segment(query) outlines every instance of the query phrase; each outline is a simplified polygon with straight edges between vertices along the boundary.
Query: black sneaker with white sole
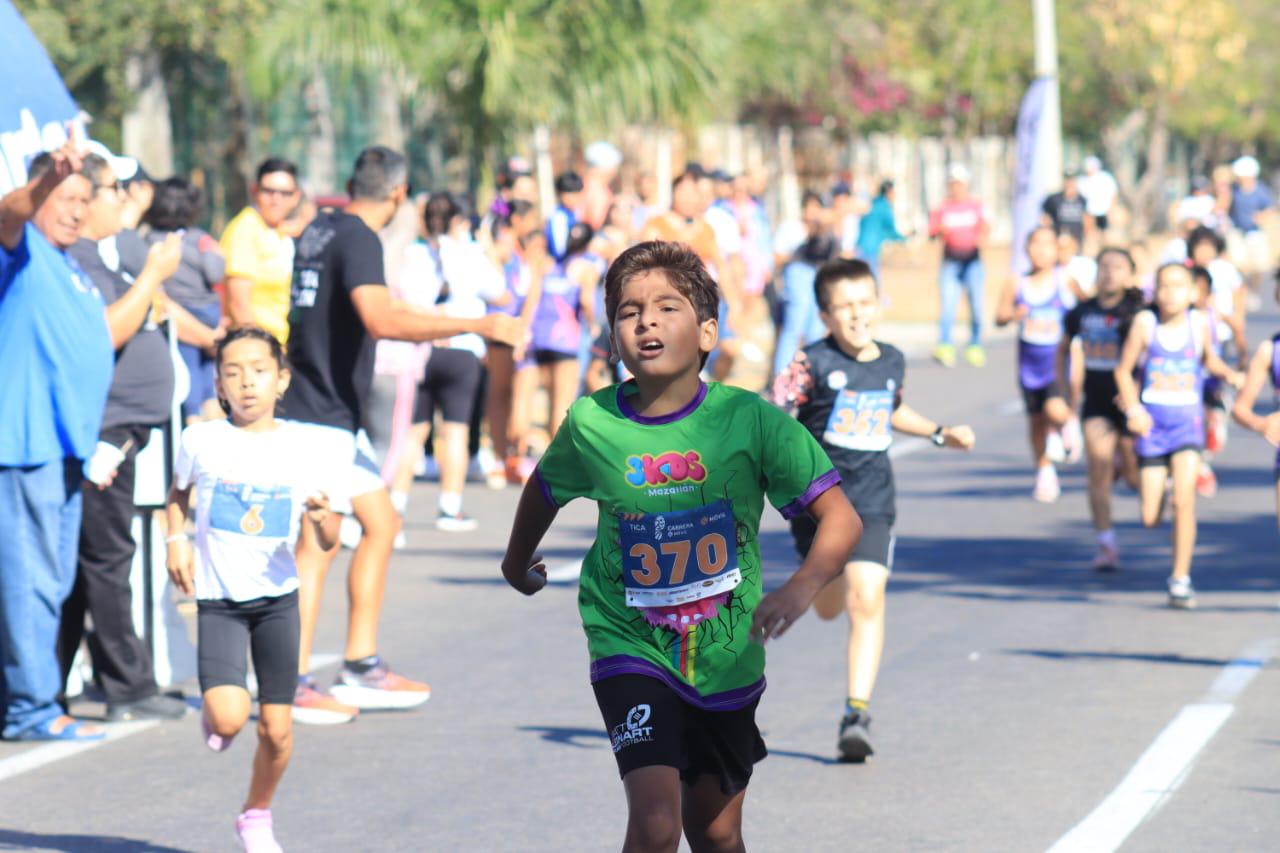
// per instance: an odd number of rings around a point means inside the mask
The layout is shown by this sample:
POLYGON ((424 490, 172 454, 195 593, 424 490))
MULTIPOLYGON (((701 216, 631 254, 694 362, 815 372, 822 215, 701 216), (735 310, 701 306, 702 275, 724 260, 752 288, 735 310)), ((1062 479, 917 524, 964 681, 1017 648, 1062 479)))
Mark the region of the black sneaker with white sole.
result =
POLYGON ((864 711, 853 710, 845 714, 840 723, 838 742, 838 752, 841 761, 857 763, 862 763, 875 752, 870 741, 869 726, 872 718, 864 711))
POLYGON ((130 702, 108 704, 106 718, 107 722, 124 722, 144 720, 179 720, 188 712, 188 705, 182 699, 162 694, 158 694, 147 698, 130 702))

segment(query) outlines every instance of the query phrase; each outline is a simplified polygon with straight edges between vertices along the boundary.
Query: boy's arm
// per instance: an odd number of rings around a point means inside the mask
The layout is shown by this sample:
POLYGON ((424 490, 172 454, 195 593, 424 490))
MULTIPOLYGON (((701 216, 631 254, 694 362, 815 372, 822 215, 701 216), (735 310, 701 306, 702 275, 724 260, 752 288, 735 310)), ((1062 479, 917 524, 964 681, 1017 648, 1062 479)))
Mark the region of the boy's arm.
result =
POLYGON ((1243 426, 1262 435, 1274 446, 1280 446, 1280 411, 1264 416, 1259 415, 1254 412, 1255 401, 1269 378, 1273 356, 1273 343, 1268 340, 1261 343, 1250 363, 1244 384, 1237 396, 1232 412, 1234 419, 1243 426))
POLYGON ((317 491, 305 499, 305 514, 306 523, 310 524, 316 537, 316 541, 323 550, 328 551, 334 548, 338 543, 342 515, 331 511, 329 496, 321 491, 317 491))
POLYGON ((818 522, 814 540, 806 558, 800 567, 783 586, 765 596, 753 615, 752 634, 761 644, 771 638, 782 636, 805 611, 822 588, 841 573, 862 532, 861 520, 840 488, 834 487, 826 490, 808 506, 808 511, 818 522))
POLYGON ((558 508, 552 505, 543 492, 540 478, 536 475, 526 483, 517 507, 507 548, 502 564, 502 575, 511 586, 526 595, 533 595, 546 585, 546 566, 542 563, 541 556, 534 553, 558 513, 558 508))
POLYGON ((1225 382, 1238 391, 1245 381, 1245 374, 1230 367, 1214 350, 1212 346, 1212 331, 1209 326, 1209 321, 1206 316, 1201 329, 1203 337, 1202 343, 1203 363, 1207 371, 1213 376, 1225 382))
POLYGON ((1007 279, 999 300, 995 316, 995 321, 998 326, 1004 326, 1018 319, 1016 305, 1016 286, 1014 279, 1007 279))
POLYGON ((181 490, 176 484, 170 490, 166 504, 166 548, 167 552, 166 567, 173 583, 186 595, 194 595, 194 590, 192 566, 193 560, 193 550, 189 538, 185 532, 185 525, 190 502, 191 486, 181 490))
POLYGON ((1135 319, 1124 342, 1119 362, 1114 372, 1117 387, 1119 406, 1125 415, 1128 429, 1135 435, 1144 436, 1151 430, 1151 419, 1140 401, 1138 388, 1133 375, 1139 359, 1148 346, 1147 331, 1147 324, 1135 319))
POLYGON ((903 402, 893 413, 890 423, 894 429, 909 435, 928 437, 940 432, 946 446, 956 449, 970 450, 976 440, 973 430, 967 425, 945 427, 917 412, 903 402))

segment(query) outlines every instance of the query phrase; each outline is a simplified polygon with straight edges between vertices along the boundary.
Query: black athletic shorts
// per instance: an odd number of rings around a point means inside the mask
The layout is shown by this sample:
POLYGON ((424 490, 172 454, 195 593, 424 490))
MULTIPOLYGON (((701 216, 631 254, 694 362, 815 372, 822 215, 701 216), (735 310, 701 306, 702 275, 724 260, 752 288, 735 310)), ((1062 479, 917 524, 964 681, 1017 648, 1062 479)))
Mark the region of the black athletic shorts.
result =
MULTIPOLYGON (((892 531, 893 520, 886 516, 862 516, 863 532, 848 562, 863 561, 876 563, 891 570, 896 541, 892 531)), ((817 529, 816 521, 806 512, 789 520, 796 549, 802 559, 806 557, 811 546, 817 529)))
POLYGON ((426 368, 424 379, 419 385, 415 408, 414 423, 431 423, 436 406, 440 406, 444 422, 470 424, 476 397, 476 390, 480 383, 482 367, 478 358, 466 349, 432 348, 426 368))
POLYGON ((240 601, 222 599, 198 600, 198 672, 201 691, 225 685, 246 687, 248 655, 251 651, 258 687, 259 704, 292 704, 298 679, 300 629, 297 591, 282 596, 240 601))
POLYGON ((1024 386, 1020 386, 1025 408, 1027 414, 1031 415, 1043 413, 1047 401, 1052 398, 1065 398, 1056 382, 1043 388, 1037 389, 1029 389, 1024 386))
POLYGON ((625 674, 606 678, 592 684, 622 778, 635 769, 651 766, 669 766, 677 769, 683 782, 692 786, 703 775, 712 775, 725 795, 733 796, 747 787, 755 764, 767 757, 767 750, 755 722, 755 714, 759 699, 740 709, 725 711, 706 711, 690 705, 662 680, 647 675, 625 674))
POLYGON ((1118 406, 1113 399, 1097 399, 1086 396, 1082 405, 1081 422, 1094 418, 1104 418, 1111 422, 1121 433, 1127 434, 1127 419, 1124 413, 1118 406))
POLYGON ((1176 455, 1185 451, 1193 451, 1200 454, 1204 449, 1199 445, 1188 444, 1177 448, 1168 453, 1152 456, 1138 456, 1138 464, 1140 468, 1159 467, 1170 467, 1172 458, 1176 455))
POLYGON ((578 355, 574 353, 566 353, 554 350, 536 349, 532 353, 534 363, 540 366, 548 366, 571 360, 577 360, 578 355))

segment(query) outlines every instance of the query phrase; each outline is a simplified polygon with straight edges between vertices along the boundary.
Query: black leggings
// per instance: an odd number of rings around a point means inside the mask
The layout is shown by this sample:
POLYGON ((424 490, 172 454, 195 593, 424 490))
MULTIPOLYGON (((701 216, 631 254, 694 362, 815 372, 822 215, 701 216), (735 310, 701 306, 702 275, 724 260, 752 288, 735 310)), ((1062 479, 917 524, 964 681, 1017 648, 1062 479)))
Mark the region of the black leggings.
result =
POLYGON ((426 368, 425 376, 419 386, 414 419, 414 423, 431 423, 436 407, 440 408, 444 422, 470 424, 476 398, 476 390, 481 380, 481 366, 478 358, 470 351, 437 347, 432 349, 426 368))
POLYGON ((216 686, 246 687, 248 651, 252 650, 253 663, 258 683, 259 704, 292 704, 298 679, 300 628, 297 591, 278 597, 265 597, 242 602, 223 599, 198 600, 198 673, 202 693, 216 686))

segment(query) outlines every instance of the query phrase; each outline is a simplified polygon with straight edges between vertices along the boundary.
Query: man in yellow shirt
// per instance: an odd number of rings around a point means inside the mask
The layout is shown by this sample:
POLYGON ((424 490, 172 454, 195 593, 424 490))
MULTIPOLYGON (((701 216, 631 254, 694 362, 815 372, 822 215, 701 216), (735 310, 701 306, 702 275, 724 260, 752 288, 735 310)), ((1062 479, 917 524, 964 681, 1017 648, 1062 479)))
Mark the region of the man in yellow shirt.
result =
POLYGON ((251 191, 252 203, 229 222, 221 237, 221 247, 226 259, 225 299, 227 316, 232 326, 257 325, 268 331, 284 344, 288 340, 290 299, 294 246, 288 218, 298 205, 300 198, 296 165, 285 159, 272 157, 265 160, 258 168, 256 181, 251 191))

